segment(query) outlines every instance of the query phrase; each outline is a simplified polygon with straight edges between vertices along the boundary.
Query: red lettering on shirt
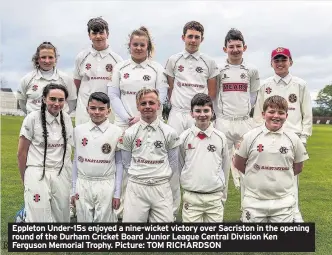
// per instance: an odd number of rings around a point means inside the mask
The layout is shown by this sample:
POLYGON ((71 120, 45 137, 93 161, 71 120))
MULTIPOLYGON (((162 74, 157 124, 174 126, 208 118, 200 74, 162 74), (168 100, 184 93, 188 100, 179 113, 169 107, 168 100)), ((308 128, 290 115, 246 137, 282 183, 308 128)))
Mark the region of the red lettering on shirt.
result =
POLYGON ((248 84, 246 83, 223 83, 223 92, 238 91, 243 92, 247 92, 248 86, 248 84))

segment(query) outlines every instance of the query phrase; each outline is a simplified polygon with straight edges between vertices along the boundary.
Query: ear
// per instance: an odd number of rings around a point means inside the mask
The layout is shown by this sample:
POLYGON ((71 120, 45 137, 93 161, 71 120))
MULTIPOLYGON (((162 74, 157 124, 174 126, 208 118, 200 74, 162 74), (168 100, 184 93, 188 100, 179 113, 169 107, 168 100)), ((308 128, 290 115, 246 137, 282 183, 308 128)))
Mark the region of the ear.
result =
POLYGON ((227 53, 227 49, 228 48, 224 47, 223 48, 224 53, 227 53))
POLYGON ((44 97, 42 99, 44 104, 45 103, 46 105, 46 98, 44 97))
POLYGON ((265 119, 265 112, 263 110, 262 115, 263 119, 265 119))
POLYGON ((202 43, 204 39, 204 38, 202 35, 201 40, 202 43))
POLYGON ((243 50, 244 53, 247 49, 247 45, 244 45, 243 50))
POLYGON ((185 35, 183 35, 181 37, 183 42, 184 40, 185 42, 185 35))
POLYGON ((194 115, 192 109, 190 112, 192 118, 194 118, 194 115))
POLYGON ((290 59, 290 68, 293 64, 293 61, 294 60, 290 59))

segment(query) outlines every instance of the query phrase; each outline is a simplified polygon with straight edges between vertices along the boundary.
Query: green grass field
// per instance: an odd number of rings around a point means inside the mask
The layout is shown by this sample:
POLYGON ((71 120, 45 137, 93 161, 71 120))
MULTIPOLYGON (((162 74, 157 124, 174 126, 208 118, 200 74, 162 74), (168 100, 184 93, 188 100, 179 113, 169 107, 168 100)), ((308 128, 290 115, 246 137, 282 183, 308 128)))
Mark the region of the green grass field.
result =
MULTIPOLYGON (((332 125, 315 125, 313 131, 313 136, 309 139, 308 146, 308 151, 310 158, 305 164, 303 172, 300 176, 300 204, 303 217, 306 222, 312 222, 316 223, 316 250, 315 254, 326 255, 332 254, 332 176, 331 172, 332 164, 332 125)), ((1 116, 1 219, 1 240, 6 242, 8 233, 7 223, 12 222, 15 214, 20 208, 23 203, 23 187, 20 180, 16 157, 19 130, 22 122, 22 117, 1 116)), ((231 222, 238 221, 240 216, 240 194, 234 187, 232 181, 230 183, 229 198, 226 205, 224 218, 226 222, 231 222)), ((293 253, 221 253, 224 254, 281 254, 295 254, 293 253)), ((98 254, 145 254, 143 253, 95 253, 98 254)), ((7 250, 2 250, 2 254, 8 254, 7 250)), ((315 253, 295 253, 298 254, 313 254, 315 253)), ((56 253, 59 254, 71 254, 69 253, 56 253)), ((23 253, 26 254, 37 254, 35 253, 23 253)), ((157 253, 160 254, 170 254, 168 253, 157 253)), ((197 254, 206 254, 204 253, 194 253, 197 254)), ((190 253, 181 253, 184 254, 192 254, 190 253)))

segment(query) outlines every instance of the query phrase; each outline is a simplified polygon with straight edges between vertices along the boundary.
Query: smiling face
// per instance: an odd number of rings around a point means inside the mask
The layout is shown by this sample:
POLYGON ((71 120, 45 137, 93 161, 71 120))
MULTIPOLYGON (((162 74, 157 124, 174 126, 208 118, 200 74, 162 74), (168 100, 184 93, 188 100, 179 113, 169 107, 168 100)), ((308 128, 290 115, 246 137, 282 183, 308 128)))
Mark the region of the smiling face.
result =
POLYGON ((195 120, 196 122, 196 126, 202 129, 206 129, 202 127, 205 127, 209 126, 213 113, 211 106, 207 105, 202 106, 196 105, 195 105, 192 110, 191 115, 195 120))
POLYGON ((56 62, 56 58, 54 49, 41 49, 39 52, 38 62, 39 68, 45 71, 49 71, 50 70, 55 66, 56 62))
POLYGON ((140 63, 142 62, 147 58, 148 54, 148 38, 145 36, 141 36, 135 35, 131 38, 130 43, 130 53, 132 58, 136 63, 140 63))
POLYGON ((202 33, 196 30, 188 29, 185 35, 182 35, 182 39, 185 43, 185 49, 188 53, 192 54, 198 51, 200 45, 203 40, 202 33))
POLYGON ((64 91, 60 89, 51 89, 47 95, 46 98, 43 99, 47 109, 50 114, 56 117, 63 108, 66 100, 64 91))
POLYGON ((229 40, 227 43, 226 47, 223 47, 224 52, 227 53, 228 57, 228 62, 231 64, 237 65, 241 64, 243 56, 243 54, 246 50, 247 48, 246 44, 245 46, 241 40, 229 40))
POLYGON ((287 76, 289 72, 289 68, 291 67, 293 62, 292 61, 290 58, 282 55, 277 55, 272 59, 271 64, 274 70, 277 75, 283 78, 283 77, 287 76))
POLYGON ((148 92, 150 93, 143 94, 142 97, 138 100, 137 104, 137 108, 140 113, 141 113, 141 117, 144 121, 148 123, 152 123, 157 117, 157 112, 160 108, 160 102, 156 93, 152 92, 148 92))
POLYGON ((263 117, 265 120, 265 124, 267 129, 271 131, 276 131, 280 129, 282 127, 288 116, 287 112, 285 110, 274 107, 269 106, 266 110, 266 111, 262 113, 263 117))
POLYGON ((100 125, 102 123, 107 119, 110 112, 108 105, 100 101, 93 99, 88 103, 88 105, 87 110, 92 122, 96 124, 96 125, 100 125))
POLYGON ((106 49, 108 46, 107 41, 108 37, 108 33, 107 33, 106 29, 103 30, 98 32, 91 30, 90 29, 89 36, 89 37, 92 42, 94 50, 95 48, 98 52, 99 51, 106 49))

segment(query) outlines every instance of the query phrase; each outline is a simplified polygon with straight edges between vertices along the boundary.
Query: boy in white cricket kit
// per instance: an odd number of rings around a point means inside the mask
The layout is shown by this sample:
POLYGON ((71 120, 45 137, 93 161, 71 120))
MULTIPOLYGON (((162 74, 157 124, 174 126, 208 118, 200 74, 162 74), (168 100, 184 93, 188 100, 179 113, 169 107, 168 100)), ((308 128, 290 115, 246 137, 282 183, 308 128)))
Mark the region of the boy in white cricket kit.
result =
POLYGON ((298 174, 302 171, 303 166, 303 162, 309 158, 306 150, 300 139, 294 132, 287 130, 283 125, 286 120, 288 107, 287 101, 282 96, 272 96, 265 100, 262 113, 265 123, 245 134, 234 158, 234 166, 244 174, 244 197, 242 203, 242 222, 249 222, 253 223, 264 222, 294 222, 296 200, 294 192, 294 180, 298 174))
MULTIPOLYGON (((288 112, 289 116, 286 121, 284 126, 285 130, 295 132, 306 147, 307 139, 312 133, 312 109, 310 93, 307 86, 307 83, 303 80, 290 74, 289 69, 293 63, 292 57, 290 51, 286 48, 279 47, 272 51, 271 58, 271 65, 275 71, 275 75, 265 80, 262 85, 259 91, 253 118, 258 125, 262 123, 263 119, 261 115, 264 101, 270 96, 277 95, 284 97, 288 102, 288 112)), ((294 185, 296 201, 296 213, 294 221, 297 222, 303 222, 303 219, 299 209, 298 195, 299 189, 299 179, 298 176, 294 180, 294 185)))
MULTIPOLYGON (((75 61, 74 80, 78 93, 76 113, 75 126, 88 122, 90 118, 86 110, 86 108, 90 94, 94 92, 102 92, 107 94, 107 84, 112 78, 113 68, 115 64, 123 60, 119 55, 113 52, 108 44, 107 40, 109 36, 109 30, 108 23, 100 17, 96 18, 90 19, 87 25, 89 37, 92 42, 92 46, 78 54, 75 61)), ((110 120, 114 122, 114 117, 111 111, 109 115, 110 120)))
POLYGON ((160 120, 157 115, 160 105, 158 91, 154 89, 142 89, 136 95, 137 107, 141 114, 141 118, 139 122, 128 128, 123 135, 122 142, 118 144, 122 151, 122 157, 129 176, 124 201, 124 207, 123 222, 156 222, 173 222, 173 200, 172 191, 179 188, 171 186, 169 181, 173 171, 178 171, 178 154, 179 138, 175 130, 160 120))
MULTIPOLYGON (((233 149, 240 141, 242 136, 252 128, 251 120, 249 117, 250 112, 255 103, 257 94, 260 84, 258 70, 250 64, 246 63, 243 59, 243 54, 247 48, 243 35, 239 30, 231 29, 226 35, 223 49, 226 54, 227 52, 227 59, 224 64, 220 67, 220 72, 218 76, 218 88, 216 116, 216 123, 215 127, 226 135, 230 158, 232 155, 233 149)), ((236 188, 240 188, 240 173, 231 165, 233 180, 236 188)), ((229 169, 224 169, 226 184, 226 188, 224 189, 223 200, 225 204, 227 198, 229 175, 229 169)), ((243 187, 241 189, 241 198, 242 200, 243 187)))
POLYGON ((120 204, 121 186, 123 170, 121 152, 117 147, 118 141, 122 134, 122 130, 108 121, 108 115, 110 112, 110 101, 107 95, 102 92, 95 92, 90 95, 88 102, 87 109, 91 119, 87 123, 77 126, 74 130, 74 134, 75 152, 73 168, 73 182, 72 203, 76 208, 78 222, 116 222, 117 218, 112 209, 118 209, 120 204))
MULTIPOLYGON (((167 123, 176 130, 179 136, 184 130, 189 128, 194 124, 194 120, 191 116, 190 111, 190 104, 192 97, 198 93, 203 93, 207 94, 213 99, 215 100, 217 88, 216 77, 218 74, 218 68, 216 62, 210 57, 200 52, 199 47, 204 38, 204 28, 198 21, 190 21, 184 25, 182 39, 185 44, 185 50, 170 57, 166 63, 165 72, 167 76, 169 87, 169 98, 172 106, 167 123)), ((180 203, 181 197, 179 189, 174 196, 174 213, 176 216, 180 203)), ((172 180, 173 186, 179 186, 178 184, 179 176, 172 176, 172 180)))
POLYGON ((183 189, 183 201, 182 218, 183 222, 222 222, 224 209, 222 198, 223 191, 225 187, 225 182, 224 169, 230 168, 230 163, 226 137, 223 133, 213 127, 213 124, 210 122, 213 114, 213 104, 211 99, 208 95, 201 93, 197 93, 193 98, 191 102, 191 113, 196 122, 193 126, 182 133, 180 137, 181 144, 180 149, 181 156, 184 158, 184 165, 180 174, 180 182, 183 189))

